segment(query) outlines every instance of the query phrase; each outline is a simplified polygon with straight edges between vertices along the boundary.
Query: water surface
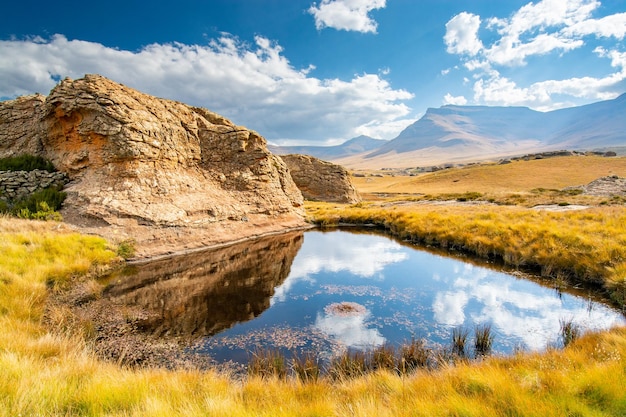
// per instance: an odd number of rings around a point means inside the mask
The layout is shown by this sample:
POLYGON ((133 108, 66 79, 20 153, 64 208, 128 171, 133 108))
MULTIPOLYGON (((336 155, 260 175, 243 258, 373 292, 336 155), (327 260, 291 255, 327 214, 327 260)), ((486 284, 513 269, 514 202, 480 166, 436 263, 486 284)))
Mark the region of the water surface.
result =
POLYGON ((397 345, 415 338, 425 338, 431 346, 448 345, 453 328, 463 326, 472 332, 476 325, 490 324, 495 337, 494 352, 506 354, 518 349, 541 350, 558 343, 560 320, 571 320, 586 330, 606 329, 626 322, 619 312, 580 293, 559 292, 548 286, 489 267, 424 251, 382 235, 367 233, 309 231, 278 236, 136 267, 106 291, 108 296, 120 302, 143 306, 149 313, 145 322, 145 331, 159 334, 188 337, 193 351, 210 356, 219 362, 232 360, 244 363, 258 349, 278 349, 288 354, 314 350, 323 360, 348 349, 367 350, 386 343, 397 345))

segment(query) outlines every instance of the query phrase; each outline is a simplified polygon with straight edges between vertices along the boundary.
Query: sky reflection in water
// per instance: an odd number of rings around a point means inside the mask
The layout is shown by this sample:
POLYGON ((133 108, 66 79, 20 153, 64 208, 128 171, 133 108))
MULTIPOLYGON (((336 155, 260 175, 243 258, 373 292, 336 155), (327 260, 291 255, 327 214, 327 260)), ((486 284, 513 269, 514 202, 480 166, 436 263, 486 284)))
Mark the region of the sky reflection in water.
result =
POLYGON ((345 348, 366 349, 389 343, 396 345, 414 338, 426 338, 431 345, 448 344, 454 327, 463 326, 472 331, 477 324, 491 323, 495 337, 494 352, 509 353, 518 347, 534 350, 541 350, 558 339, 560 319, 572 320, 586 329, 603 329, 626 323, 622 315, 605 305, 565 293, 559 294, 554 289, 498 271, 411 248, 384 236, 337 231, 329 232, 312 231, 304 234, 304 242, 294 260, 288 277, 276 288, 268 309, 252 320, 238 324, 199 343, 196 348, 212 355, 218 360, 242 360, 258 347, 282 349, 287 352, 312 349, 327 357, 345 348), (354 302, 366 307, 356 314, 343 315, 328 312, 327 305, 343 302, 354 302))

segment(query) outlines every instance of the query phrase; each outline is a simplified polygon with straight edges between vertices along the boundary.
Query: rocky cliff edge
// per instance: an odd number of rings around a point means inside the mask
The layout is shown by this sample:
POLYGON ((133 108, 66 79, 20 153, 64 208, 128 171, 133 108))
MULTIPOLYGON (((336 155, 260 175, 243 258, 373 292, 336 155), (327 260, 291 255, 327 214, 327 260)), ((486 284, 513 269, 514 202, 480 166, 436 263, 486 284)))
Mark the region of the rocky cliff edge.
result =
POLYGON ((0 103, 0 157, 29 153, 50 159, 57 168, 68 175, 70 182, 65 190, 69 194, 62 213, 66 221, 87 232, 93 232, 114 240, 132 238, 137 241, 140 256, 151 256, 240 239, 304 226, 302 195, 291 178, 284 162, 268 151, 265 139, 255 132, 236 125, 223 117, 208 110, 150 96, 98 75, 86 75, 83 79, 61 81, 47 97, 40 95, 27 96, 0 103))

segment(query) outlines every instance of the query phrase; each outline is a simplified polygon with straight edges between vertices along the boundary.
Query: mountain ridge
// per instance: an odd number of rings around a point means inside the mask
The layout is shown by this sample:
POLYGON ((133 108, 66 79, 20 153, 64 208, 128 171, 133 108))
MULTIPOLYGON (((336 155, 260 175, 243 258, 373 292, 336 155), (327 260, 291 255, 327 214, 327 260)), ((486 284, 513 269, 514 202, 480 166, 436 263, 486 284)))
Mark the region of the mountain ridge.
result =
POLYGON ((333 160, 352 168, 370 168, 411 166, 447 162, 477 160, 562 149, 587 150, 616 147, 623 147, 626 143, 626 93, 612 99, 576 107, 540 112, 527 107, 471 106, 448 105, 437 108, 429 108, 422 118, 405 128, 398 136, 372 151, 333 160))
POLYGON ((298 154, 303 154, 322 159, 334 159, 341 158, 373 150, 388 142, 381 139, 376 139, 365 135, 361 135, 348 140, 340 145, 328 146, 284 146, 268 145, 268 149, 273 153, 277 155, 298 154))

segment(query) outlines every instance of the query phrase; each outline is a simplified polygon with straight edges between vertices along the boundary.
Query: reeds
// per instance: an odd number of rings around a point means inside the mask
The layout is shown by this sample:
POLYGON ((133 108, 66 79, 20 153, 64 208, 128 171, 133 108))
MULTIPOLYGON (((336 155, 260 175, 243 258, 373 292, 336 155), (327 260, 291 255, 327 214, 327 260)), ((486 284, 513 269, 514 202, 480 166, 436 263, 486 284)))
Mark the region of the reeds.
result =
POLYGON ((560 319, 560 331, 563 348, 568 346, 575 341, 580 338, 581 334, 581 330, 579 326, 571 319, 560 319))
POLYGON ((494 338, 491 328, 491 324, 483 324, 475 327, 474 350, 476 358, 483 357, 491 355, 494 338))

